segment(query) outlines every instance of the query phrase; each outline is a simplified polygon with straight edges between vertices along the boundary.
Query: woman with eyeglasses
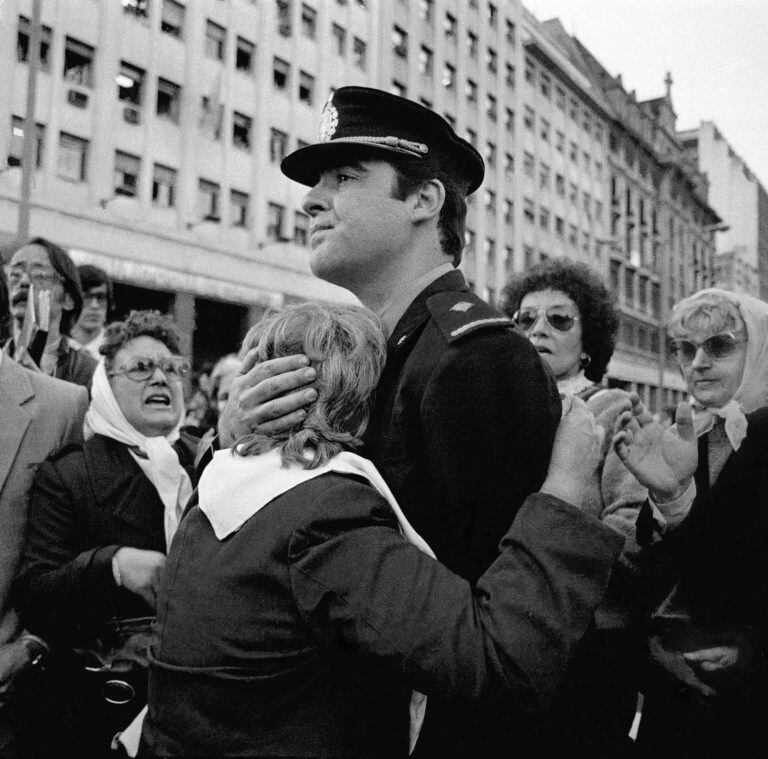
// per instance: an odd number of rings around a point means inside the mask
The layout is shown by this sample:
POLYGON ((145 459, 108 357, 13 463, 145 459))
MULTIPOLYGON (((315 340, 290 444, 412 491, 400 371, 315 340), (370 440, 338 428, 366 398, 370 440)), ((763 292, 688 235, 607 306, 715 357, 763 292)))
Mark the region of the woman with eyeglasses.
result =
MULTIPOLYGON (((750 757, 764 754, 763 724, 768 710, 768 423, 768 304, 747 295, 707 288, 676 304, 669 323, 670 349, 695 401, 693 424, 698 441, 698 464, 687 496, 693 503, 681 528, 650 547, 658 607, 651 618, 649 642, 650 666, 644 689, 646 697, 637 742, 643 756, 708 757, 750 757)), ((628 467, 646 484, 666 478, 686 488, 691 477, 675 475, 673 459, 658 456, 653 444, 654 425, 649 419, 634 420, 622 417, 615 442, 628 467)), ((658 539, 656 532, 649 531, 648 542, 658 539)))
POLYGON ((180 337, 170 318, 153 311, 134 311, 125 321, 108 324, 92 386, 92 398, 86 417, 86 443, 66 449, 38 467, 30 497, 27 541, 18 590, 25 625, 51 645, 49 692, 53 695, 51 710, 63 715, 61 721, 45 727, 56 735, 56 749, 61 755, 94 756, 109 755, 110 739, 130 722, 146 701, 145 651, 149 624, 155 611, 156 590, 169 546, 192 486, 190 481, 196 440, 178 436, 183 409, 183 380, 190 363, 179 355, 180 337), (117 651, 129 661, 113 660, 117 651))
MULTIPOLYGON (((567 749, 577 756, 624 756, 631 748, 628 737, 637 702, 636 666, 639 656, 639 641, 634 634, 645 610, 638 591, 639 569, 637 562, 640 550, 635 540, 635 523, 649 492, 625 469, 610 444, 617 418, 639 401, 624 391, 600 386, 613 352, 618 321, 610 294, 600 277, 586 265, 563 258, 544 262, 511 279, 505 290, 505 308, 552 371, 562 397, 579 396, 606 432, 602 461, 594 475, 584 508, 602 521, 623 533, 628 539, 604 601, 596 614, 594 630, 583 640, 581 653, 574 661, 561 696, 542 723, 542 740, 555 743, 550 752, 567 749)), ((670 527, 680 519, 673 500, 658 492, 649 494, 662 505, 657 511, 661 521, 668 514, 670 527)))

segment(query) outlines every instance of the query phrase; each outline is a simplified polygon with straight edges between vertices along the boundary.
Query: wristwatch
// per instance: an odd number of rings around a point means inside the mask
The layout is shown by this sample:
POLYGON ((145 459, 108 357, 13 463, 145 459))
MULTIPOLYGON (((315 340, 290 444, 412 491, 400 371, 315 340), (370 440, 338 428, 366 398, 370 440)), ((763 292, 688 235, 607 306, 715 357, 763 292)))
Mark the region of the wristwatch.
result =
POLYGON ((31 666, 36 667, 40 665, 43 660, 45 655, 49 652, 49 647, 40 637, 27 633, 20 637, 20 639, 28 655, 31 666))

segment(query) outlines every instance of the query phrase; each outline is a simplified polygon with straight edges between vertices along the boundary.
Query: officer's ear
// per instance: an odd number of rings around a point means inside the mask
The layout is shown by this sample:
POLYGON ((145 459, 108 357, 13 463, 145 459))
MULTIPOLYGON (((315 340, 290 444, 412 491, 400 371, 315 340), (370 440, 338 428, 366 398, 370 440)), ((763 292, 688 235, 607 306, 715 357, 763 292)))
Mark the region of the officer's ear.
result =
POLYGON ((413 192, 412 218, 414 222, 421 222, 438 217, 445 201, 446 193, 445 187, 439 179, 434 178, 424 181, 422 185, 413 192))

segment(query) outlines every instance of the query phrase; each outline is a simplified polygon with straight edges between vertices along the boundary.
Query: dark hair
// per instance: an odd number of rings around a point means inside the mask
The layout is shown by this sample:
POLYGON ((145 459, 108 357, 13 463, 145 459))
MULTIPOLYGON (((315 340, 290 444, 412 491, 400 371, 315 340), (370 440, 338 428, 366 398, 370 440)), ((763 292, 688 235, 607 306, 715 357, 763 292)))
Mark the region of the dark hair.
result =
POLYGON ((392 193, 395 198, 402 200, 430 179, 438 179, 445 187, 445 199, 438 218, 438 227, 440 234, 440 241, 443 252, 452 259, 454 267, 460 264, 465 241, 465 225, 467 206, 465 198, 466 188, 454 174, 437 160, 418 158, 406 158, 390 161, 396 173, 396 185, 392 193))
POLYGON ((111 369, 116 355, 129 341, 142 336, 147 336, 155 339, 166 345, 173 354, 180 353, 181 336, 171 317, 154 310, 131 311, 126 320, 113 322, 105 327, 104 341, 98 350, 105 356, 105 363, 107 370, 111 369))
POLYGON ((11 328, 12 322, 9 306, 9 297, 8 286, 4 273, 0 278, 0 347, 4 345, 7 340, 11 337, 12 332, 11 328))
POLYGON ((89 264, 84 264, 77 267, 78 272, 80 279, 82 291, 84 296, 90 289, 106 284, 107 294, 107 313, 110 313, 114 305, 113 296, 113 289, 111 280, 105 271, 99 267, 89 264))
POLYGON ((504 309, 510 317, 518 310, 523 299, 527 294, 549 289, 563 292, 577 305, 582 328, 582 349, 590 359, 584 370, 585 377, 595 382, 602 380, 614 350, 618 319, 612 298, 602 279, 586 264, 572 261, 566 258, 558 258, 539 263, 527 271, 512 278, 504 290, 504 309))
POLYGON ((67 252, 61 247, 43 237, 35 237, 25 244, 28 245, 39 245, 47 251, 50 263, 54 269, 64 280, 64 289, 70 296, 73 302, 73 309, 62 313, 60 328, 62 334, 69 335, 72 328, 76 323, 82 310, 82 288, 77 268, 67 252))
POLYGON ((386 340, 379 320, 372 312, 357 306, 329 305, 307 302, 278 313, 266 314, 259 323, 250 329, 243 342, 244 351, 256 348, 260 361, 301 353, 306 355, 318 374, 314 384, 319 396, 308 410, 305 418, 288 431, 268 433, 254 432, 242 438, 233 448, 233 453, 244 456, 255 455, 280 447, 283 463, 297 463, 307 469, 317 468, 344 449, 358 446, 368 421, 370 397, 376 387, 386 356, 386 340))

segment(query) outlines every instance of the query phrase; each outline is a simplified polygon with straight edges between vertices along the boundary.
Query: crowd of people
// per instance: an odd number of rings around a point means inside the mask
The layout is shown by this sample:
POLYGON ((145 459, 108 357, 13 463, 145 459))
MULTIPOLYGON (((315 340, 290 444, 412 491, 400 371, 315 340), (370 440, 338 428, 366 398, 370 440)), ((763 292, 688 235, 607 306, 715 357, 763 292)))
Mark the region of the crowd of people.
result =
POLYGON ((343 87, 324 105, 319 142, 298 149, 282 161, 284 175, 309 187, 303 207, 311 218, 310 263, 314 275, 354 292, 362 306, 306 303, 269 314, 249 330, 239 351, 193 373, 172 316, 139 308, 114 321, 112 283, 97 266, 75 267, 65 250, 37 237, 14 251, 0 280, 0 686, 0 756, 23 759, 57 756, 467 757, 504 755, 606 758, 761 756, 761 717, 768 705, 767 579, 761 568, 768 539, 768 304, 745 295, 707 288, 676 304, 667 325, 671 350, 691 397, 677 407, 673 426, 648 412, 636 394, 606 385, 618 321, 611 294, 590 267, 565 259, 547 261, 511 278, 498 311, 471 292, 460 271, 467 198, 484 180, 483 158, 440 117, 420 105, 369 87, 343 87), (39 301, 50 303, 41 342, 28 327, 39 301))

